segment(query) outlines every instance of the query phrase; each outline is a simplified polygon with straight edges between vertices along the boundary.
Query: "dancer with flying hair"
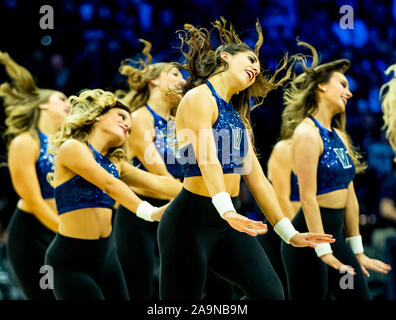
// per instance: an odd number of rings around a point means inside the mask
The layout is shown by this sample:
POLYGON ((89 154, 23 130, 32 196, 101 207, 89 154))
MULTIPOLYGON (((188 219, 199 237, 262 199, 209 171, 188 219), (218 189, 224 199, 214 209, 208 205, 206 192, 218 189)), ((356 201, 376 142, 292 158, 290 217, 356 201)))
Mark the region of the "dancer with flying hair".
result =
POLYGON ((54 167, 54 158, 48 151, 48 138, 59 131, 63 120, 70 110, 70 106, 65 95, 59 91, 39 88, 28 70, 14 61, 7 53, 0 51, 0 63, 5 66, 6 72, 12 81, 0 84, 0 96, 3 101, 6 117, 6 127, 5 136, 8 149, 8 165, 13 186, 20 199, 8 227, 9 233, 6 246, 11 265, 16 275, 18 281, 26 297, 31 300, 54 300, 53 291, 40 288, 40 280, 43 275, 40 271, 44 264, 45 253, 54 236, 58 229, 59 220, 54 197, 54 191, 47 178, 49 173, 53 173, 54 167))
POLYGON ((176 112, 176 130, 180 161, 183 165, 184 178, 182 190, 166 210, 159 224, 158 235, 160 255, 160 298, 165 300, 176 299, 201 299, 208 267, 221 276, 240 287, 248 299, 285 299, 282 286, 264 251, 254 236, 265 233, 267 229, 263 222, 251 220, 237 213, 236 202, 239 193, 240 179, 242 175, 260 207, 277 232, 286 242, 298 247, 313 246, 320 242, 333 242, 330 235, 297 232, 282 212, 273 189, 266 178, 254 152, 251 133, 245 129, 251 129, 249 119, 250 97, 264 98, 268 92, 280 86, 290 77, 291 69, 287 67, 288 60, 286 56, 281 66, 272 76, 263 76, 257 55, 263 40, 260 25, 256 24, 259 39, 254 50, 242 42, 236 34, 232 26, 227 27, 225 19, 213 23, 214 29, 218 30, 221 45, 212 50, 211 35, 207 29, 186 25, 180 34, 181 50, 187 60, 186 68, 190 74, 187 83, 188 91, 182 99, 176 112), (283 69, 287 74, 277 82, 276 78, 283 69))

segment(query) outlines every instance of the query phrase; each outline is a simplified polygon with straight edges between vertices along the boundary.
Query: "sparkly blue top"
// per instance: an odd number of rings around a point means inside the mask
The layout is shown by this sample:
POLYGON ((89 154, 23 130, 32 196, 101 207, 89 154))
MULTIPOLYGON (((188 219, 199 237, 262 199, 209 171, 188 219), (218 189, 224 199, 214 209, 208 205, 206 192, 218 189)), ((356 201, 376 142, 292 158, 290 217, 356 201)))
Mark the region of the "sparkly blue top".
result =
POLYGON ((346 189, 355 176, 355 167, 346 147, 334 129, 330 131, 325 128, 314 118, 309 116, 318 128, 323 141, 323 152, 319 158, 317 170, 317 195, 324 194, 335 190, 346 189))
POLYGON ((54 198, 54 189, 48 181, 47 177, 49 173, 53 173, 54 171, 55 156, 53 154, 49 154, 47 149, 48 145, 48 137, 40 131, 38 129, 38 133, 40 142, 40 152, 39 157, 35 164, 36 168, 37 175, 43 199, 49 199, 54 198))
POLYGON ((290 188, 291 186, 290 193, 290 201, 295 201, 299 202, 300 200, 299 191, 299 187, 297 177, 293 172, 291 172, 290 181, 290 188))
MULTIPOLYGON (((182 166, 177 162, 176 155, 176 145, 175 122, 172 120, 167 121, 159 115, 146 104, 146 107, 151 113, 154 119, 155 136, 154 141, 156 148, 163 159, 168 171, 173 177, 182 179, 183 175, 182 166)), ((137 157, 133 157, 133 164, 144 170, 148 171, 147 170, 137 157)))
MULTIPOLYGON (((115 201, 103 191, 80 176, 76 175, 71 179, 63 183, 55 188, 55 197, 58 213, 60 214, 79 209, 95 207, 96 208, 113 208, 115 201)), ((120 178, 116 167, 107 157, 102 155, 90 145, 88 144, 93 153, 93 155, 98 164, 115 177, 120 178)))
MULTIPOLYGON (((248 151, 248 144, 247 135, 245 131, 245 127, 238 113, 231 104, 226 102, 215 90, 210 82, 208 80, 206 83, 215 99, 218 107, 218 117, 212 128, 214 138, 217 148, 217 155, 222 167, 224 174, 231 173, 242 174, 242 162, 248 151)), ((184 177, 198 176, 202 176, 199 166, 198 166, 192 144, 188 144, 179 150, 179 162, 183 164, 184 177)))

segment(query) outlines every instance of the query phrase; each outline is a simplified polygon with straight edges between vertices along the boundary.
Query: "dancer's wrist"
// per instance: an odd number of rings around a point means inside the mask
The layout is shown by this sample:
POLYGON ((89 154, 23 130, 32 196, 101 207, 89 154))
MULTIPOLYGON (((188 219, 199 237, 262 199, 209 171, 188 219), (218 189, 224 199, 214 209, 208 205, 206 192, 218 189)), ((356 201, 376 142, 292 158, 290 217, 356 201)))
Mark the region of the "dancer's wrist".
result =
POLYGON ((139 205, 136 212, 136 215, 140 218, 150 222, 153 222, 152 215, 153 212, 156 208, 146 201, 142 201, 139 205))
POLYGON ((236 212, 230 196, 227 192, 221 192, 212 197, 212 202, 219 214, 224 220, 225 218, 225 214, 229 212, 236 212))
POLYGON ((274 227, 274 231, 288 244, 290 244, 290 239, 298 233, 299 233, 294 227, 288 218, 284 217, 286 218, 281 219, 274 227))

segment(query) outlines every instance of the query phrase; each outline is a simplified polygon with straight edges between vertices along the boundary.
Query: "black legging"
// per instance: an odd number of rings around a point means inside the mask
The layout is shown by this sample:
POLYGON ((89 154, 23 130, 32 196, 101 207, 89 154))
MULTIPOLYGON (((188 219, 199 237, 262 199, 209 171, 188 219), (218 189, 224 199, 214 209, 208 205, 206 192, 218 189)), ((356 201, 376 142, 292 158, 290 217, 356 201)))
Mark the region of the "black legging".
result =
MULTIPOLYGON (((158 282, 155 276, 155 270, 159 268, 159 264, 157 240, 157 232, 158 222, 148 222, 138 217, 120 204, 115 216, 114 227, 114 233, 117 252, 124 274, 131 300, 158 300, 158 282)), ((160 207, 169 201, 155 199, 139 196, 143 200, 147 201, 151 204, 160 207)))
POLYGON ((265 251, 272 265, 282 284, 284 291, 286 299, 288 299, 287 294, 287 282, 286 275, 281 256, 281 244, 282 240, 279 236, 274 230, 270 223, 265 220, 263 222, 267 224, 268 228, 268 232, 266 234, 257 236, 259 242, 265 251))
MULTIPOLYGON (((344 209, 338 209, 320 208, 321 216, 325 233, 332 234, 336 240, 331 246, 333 251, 333 255, 343 263, 352 266, 357 274, 353 276, 353 282, 347 281, 345 282, 353 285, 353 289, 346 288, 342 289, 340 282, 346 273, 343 274, 331 267, 325 264, 321 259, 317 257, 313 248, 295 248, 285 243, 281 243, 281 252, 283 261, 287 276, 289 298, 292 300, 324 300, 329 297, 329 293, 333 295, 336 300, 350 300, 355 299, 370 300, 371 297, 366 279, 362 271, 359 263, 349 246, 345 241, 344 228, 344 209)), ((301 232, 308 232, 302 208, 293 220, 294 227, 301 232)))
POLYGON ((46 264, 53 268, 54 281, 53 282, 55 298, 59 300, 125 300, 129 299, 124 277, 115 249, 111 236, 95 240, 88 240, 66 237, 57 233, 53 241, 50 245, 47 251, 45 260, 46 264))
POLYGON ((8 256, 19 283, 24 293, 29 300, 55 300, 52 290, 40 288, 40 279, 45 275, 44 271, 40 274, 40 270, 44 264, 45 260, 45 253, 55 234, 38 221, 34 215, 23 211, 17 208, 12 217, 8 227, 9 233, 6 247, 8 256))
MULTIPOLYGON (((158 233, 160 260, 160 298, 164 300, 178 299, 183 300, 198 300, 202 298, 208 267, 243 290, 248 299, 285 299, 281 283, 269 261, 263 249, 255 237, 237 231, 230 227, 228 223, 219 216, 209 197, 200 196, 183 189, 166 210, 159 224, 158 233)), ((236 199, 234 197, 233 201, 235 206, 236 199)))
MULTIPOLYGON (((115 215, 114 228, 114 234, 118 256, 123 270, 128 289, 129 295, 131 300, 159 300, 159 287, 158 278, 159 262, 157 238, 157 234, 158 222, 149 222, 137 217, 136 215, 124 207, 120 205, 115 215)), ((237 296, 230 284, 212 272, 209 272, 205 290, 206 292, 205 299, 208 300, 223 298, 221 299, 230 299, 237 296)), ((139 195, 141 199, 147 201, 158 208, 169 201, 150 198, 139 195)))

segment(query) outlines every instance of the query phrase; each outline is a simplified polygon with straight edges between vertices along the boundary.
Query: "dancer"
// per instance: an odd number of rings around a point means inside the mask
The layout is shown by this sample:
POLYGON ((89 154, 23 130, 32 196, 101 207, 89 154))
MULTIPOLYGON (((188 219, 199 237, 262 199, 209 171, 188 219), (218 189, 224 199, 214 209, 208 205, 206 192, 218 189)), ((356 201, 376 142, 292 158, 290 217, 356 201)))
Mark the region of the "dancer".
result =
POLYGON ((304 57, 299 58, 305 72, 294 79, 284 93, 285 106, 282 117, 286 127, 293 132, 292 148, 293 170, 298 178, 300 197, 302 207, 293 220, 293 224, 301 230, 315 232, 327 232, 333 234, 336 240, 334 244, 319 244, 314 250, 308 249, 295 250, 291 246, 280 245, 288 282, 288 291, 290 299, 327 299, 330 292, 336 299, 370 299, 371 297, 364 273, 368 273, 366 268, 385 273, 391 268, 380 261, 368 258, 364 253, 361 237, 359 233, 359 206, 354 189, 353 180, 355 173, 364 170, 364 166, 360 161, 360 156, 355 150, 345 129, 345 109, 348 101, 352 96, 348 86, 348 81, 344 74, 350 66, 349 60, 343 59, 319 65, 317 51, 304 41, 297 44, 310 48, 313 54, 312 68, 307 69, 304 57), (340 283, 346 271, 353 277, 353 289, 348 289, 340 283))
POLYGON ((234 207, 239 191, 241 174, 270 222, 285 241, 295 246, 315 246, 315 242, 332 242, 331 235, 298 233, 282 213, 274 192, 264 175, 245 130, 250 128, 248 120, 249 101, 250 95, 263 96, 272 89, 281 85, 289 77, 289 72, 280 82, 275 82, 275 76, 288 65, 286 58, 282 67, 269 79, 261 74, 257 55, 262 42, 262 33, 258 23, 259 40, 254 51, 239 40, 232 27, 227 29, 225 19, 214 23, 223 44, 215 50, 211 50, 209 30, 198 29, 191 25, 185 25, 184 34, 180 34, 182 41, 182 51, 185 55, 190 76, 187 87, 194 87, 181 99, 176 116, 176 128, 180 156, 184 174, 183 189, 168 207, 159 224, 158 235, 160 255, 160 299, 201 299, 208 267, 241 288, 249 299, 284 299, 283 288, 264 251, 254 236, 266 232, 266 227, 262 222, 251 220, 237 213, 234 207), (188 52, 183 52, 183 44, 188 45, 188 52))
POLYGON ((5 135, 8 147, 8 164, 13 185, 15 190, 20 198, 9 225, 9 233, 7 245, 7 253, 20 285, 27 298, 33 300, 54 300, 54 296, 51 290, 43 290, 40 286, 40 280, 43 275, 40 271, 44 264, 45 251, 54 237, 58 227, 58 217, 54 197, 54 190, 47 180, 47 174, 53 172, 53 156, 47 153, 48 136, 55 134, 59 130, 64 117, 70 112, 70 106, 65 95, 58 91, 38 88, 28 70, 18 64, 6 53, 0 51, 0 63, 4 65, 12 83, 4 82, 0 87, 0 96, 3 100, 6 116, 6 130, 5 135))
POLYGON ((54 293, 57 299, 113 299, 117 300, 129 298, 120 264, 110 237, 112 229, 111 222, 112 210, 116 201, 120 203, 145 220, 159 220, 166 206, 156 208, 138 198, 129 186, 152 190, 171 200, 180 190, 180 185, 174 183, 173 179, 154 175, 134 167, 127 162, 123 145, 127 141, 131 126, 130 110, 110 92, 98 89, 84 91, 78 96, 69 97, 72 107, 71 115, 66 118, 54 143, 57 150, 54 178, 56 204, 60 215, 59 230, 46 253, 46 263, 54 269, 54 293))
MULTIPOLYGON (((116 94, 123 97, 122 101, 128 105, 132 112, 132 131, 127 142, 129 158, 133 160, 133 164, 141 169, 158 175, 170 177, 176 185, 181 185, 180 181, 183 176, 181 165, 177 162, 174 148, 176 144, 169 141, 175 136, 174 127, 174 118, 171 114, 180 101, 184 87, 186 83, 180 71, 171 63, 160 62, 152 64, 151 45, 149 41, 141 40, 144 44, 143 54, 147 60, 146 64, 142 59, 140 67, 134 67, 123 60, 120 69, 120 73, 128 77, 129 92, 118 91, 116 94)), ((155 270, 159 268, 158 258, 157 233, 158 222, 144 220, 131 213, 128 209, 121 205, 118 209, 115 218, 114 232, 117 250, 131 299, 146 300, 158 299, 158 281, 155 283, 155 270)), ((163 194, 149 190, 142 190, 135 188, 135 191, 140 198, 158 207, 168 203, 163 198, 163 194)))

